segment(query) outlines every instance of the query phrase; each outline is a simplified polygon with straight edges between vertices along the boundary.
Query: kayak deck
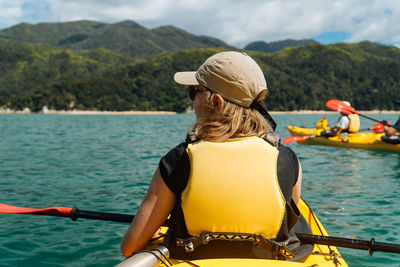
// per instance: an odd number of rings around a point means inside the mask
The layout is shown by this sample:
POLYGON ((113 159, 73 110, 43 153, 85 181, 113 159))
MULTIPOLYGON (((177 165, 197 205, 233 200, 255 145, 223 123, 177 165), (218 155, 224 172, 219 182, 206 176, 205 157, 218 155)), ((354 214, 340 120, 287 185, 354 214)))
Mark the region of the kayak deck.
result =
MULTIPOLYGON (((236 258, 206 259, 186 261, 170 258, 169 261, 173 266, 183 266, 181 267, 190 266, 213 267, 236 266, 291 266, 295 267, 298 266, 341 266, 343 267, 348 266, 340 254, 336 247, 332 246, 315 244, 312 249, 312 253, 299 262, 276 260, 262 259, 236 258)), ((316 216, 311 211, 307 204, 301 199, 298 206, 300 211, 310 228, 313 235, 319 235, 328 236, 328 234, 323 226, 316 216)), ((146 248, 146 250, 158 247, 162 244, 163 239, 161 238, 149 244, 146 248)), ((128 265, 129 259, 117 266, 125 267, 132 266, 139 266, 134 263, 128 265)), ((159 234, 160 235, 166 232, 167 228, 163 226, 159 234)), ((157 266, 170 266, 168 263, 166 264, 159 262, 157 266)), ((149 265, 139 265, 144 267, 151 266, 149 265)))

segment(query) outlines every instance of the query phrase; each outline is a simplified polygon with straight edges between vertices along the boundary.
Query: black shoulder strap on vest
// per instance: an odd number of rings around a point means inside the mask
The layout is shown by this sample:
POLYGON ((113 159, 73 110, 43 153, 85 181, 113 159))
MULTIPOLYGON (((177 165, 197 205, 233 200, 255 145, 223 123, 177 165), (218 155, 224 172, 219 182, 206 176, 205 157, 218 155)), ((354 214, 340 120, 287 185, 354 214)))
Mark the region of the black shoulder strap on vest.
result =
POLYGON ((250 106, 251 109, 254 109, 258 111, 267 121, 270 125, 274 132, 277 126, 276 122, 273 119, 268 112, 260 103, 260 102, 255 100, 255 102, 254 100, 250 106))

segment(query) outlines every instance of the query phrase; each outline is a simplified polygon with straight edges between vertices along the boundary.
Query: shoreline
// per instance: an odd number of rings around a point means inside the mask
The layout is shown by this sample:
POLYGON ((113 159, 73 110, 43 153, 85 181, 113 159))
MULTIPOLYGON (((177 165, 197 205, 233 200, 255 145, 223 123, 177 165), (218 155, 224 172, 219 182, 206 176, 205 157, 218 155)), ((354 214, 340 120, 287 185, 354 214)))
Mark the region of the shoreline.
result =
POLYGON ((3 110, 0 109, 0 115, 3 114, 33 114, 56 115, 173 115, 177 114, 177 112, 169 111, 101 111, 81 110, 71 110, 67 111, 63 110, 60 111, 52 110, 36 112, 32 112, 25 110, 21 111, 3 110))
MULTIPOLYGON (((21 111, 5 110, 0 109, 0 114, 25 114, 64 115, 173 115, 178 114, 177 112, 169 111, 102 111, 80 110, 73 110, 67 111, 63 110, 59 111, 54 110, 50 110, 38 112, 32 112, 25 110, 21 111)), ((297 110, 295 111, 269 111, 269 113, 273 115, 288 114, 336 114, 340 113, 336 111, 316 110, 297 110)), ((370 110, 368 111, 357 111, 363 114, 396 114, 400 113, 400 111, 392 110, 370 110)), ((192 112, 188 112, 186 113, 180 113, 181 114, 195 114, 192 112)))
MULTIPOLYGON (((269 111, 270 114, 337 114, 340 112, 336 111, 316 110, 298 110, 296 111, 269 111)), ((373 110, 361 111, 360 109, 359 113, 364 114, 396 114, 400 113, 400 109, 399 111, 395 110, 373 110)))

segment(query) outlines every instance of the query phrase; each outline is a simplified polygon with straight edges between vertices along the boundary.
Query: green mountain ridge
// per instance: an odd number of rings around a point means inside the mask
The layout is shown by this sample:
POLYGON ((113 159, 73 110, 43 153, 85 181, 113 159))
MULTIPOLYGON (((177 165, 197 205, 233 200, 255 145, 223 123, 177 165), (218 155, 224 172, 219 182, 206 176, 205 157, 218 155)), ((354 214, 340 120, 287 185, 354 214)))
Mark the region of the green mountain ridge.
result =
MULTIPOLYGON (((259 64, 267 79, 269 94, 264 103, 269 110, 325 110, 325 102, 330 99, 349 100, 356 109, 364 110, 379 109, 389 110, 398 109, 393 100, 397 99, 400 92, 400 48, 383 46, 367 42, 357 44, 348 44, 330 45, 312 44, 301 47, 290 47, 275 53, 253 52, 248 52, 259 64)), ((135 64, 122 65, 115 69, 110 69, 105 72, 75 80, 65 80, 59 83, 50 84, 45 88, 41 87, 29 92, 24 98, 14 96, 11 105, 20 109, 27 106, 38 112, 43 106, 59 110, 69 109, 73 108, 87 110, 153 110, 182 112, 191 104, 184 88, 173 81, 174 72, 185 70, 194 70, 209 56, 225 49, 192 49, 173 52, 135 64), (34 104, 30 99, 36 99, 34 104)))
POLYGON ((293 39, 285 39, 287 40, 276 41, 267 43, 267 42, 262 41, 258 41, 250 43, 244 47, 244 50, 256 51, 265 52, 275 52, 283 49, 287 47, 293 47, 304 46, 310 44, 314 44, 319 43, 314 40, 310 39, 295 40, 293 39))
POLYGON ((325 46, 318 43, 297 48, 287 48, 274 54, 263 54, 261 61, 267 61, 270 69, 264 72, 267 76, 270 72, 270 87, 278 91, 271 92, 271 99, 274 103, 273 108, 279 110, 285 110, 308 109, 313 110, 324 109, 325 102, 330 99, 336 99, 349 100, 357 110, 371 110, 378 109, 389 110, 400 109, 393 101, 398 98, 400 91, 400 63, 397 59, 400 55, 400 49, 393 47, 379 45, 368 42, 364 42, 357 44, 338 44, 325 46), (282 102, 283 98, 287 100, 282 102))
POLYGON ((0 30, 0 38, 8 39, 41 44, 46 44, 76 51, 89 50, 103 48, 125 55, 138 58, 150 58, 162 53, 176 51, 184 49, 207 47, 217 47, 234 48, 215 38, 204 36, 197 36, 189 33, 181 29, 171 26, 163 26, 150 30, 142 26, 135 22, 128 20, 112 24, 83 20, 85 21, 78 21, 59 23, 40 23, 35 25, 22 23, 6 29, 0 30))
MULTIPOLYGON (((51 109, 62 110, 78 109, 83 110, 119 111, 134 110, 154 110, 183 112, 191 104, 188 99, 186 90, 173 81, 174 72, 185 70, 196 70, 205 59, 216 52, 227 50, 241 50, 230 47, 217 39, 205 36, 195 36, 173 26, 164 26, 149 30, 132 21, 125 21, 113 24, 89 21, 63 23, 22 24, 0 31, 0 70, 0 107, 21 110, 27 107, 33 111, 39 111, 45 106, 51 109), (129 56, 130 51, 142 51, 140 56, 129 56), (106 35, 109 40, 102 40, 106 35)), ((400 87, 400 48, 365 42, 354 44, 341 43, 330 45, 324 45, 314 42, 295 46, 287 46, 276 52, 245 51, 259 63, 267 79, 269 94, 264 103, 270 110, 318 110, 325 109, 325 101, 335 98, 350 101, 357 110, 396 110, 400 108, 394 101, 399 99, 400 87)))
POLYGON ((78 79, 100 73, 117 65, 132 63, 138 60, 121 55, 105 49, 99 49, 78 53, 71 50, 58 48, 47 45, 41 45, 11 40, 0 39, 0 97, 1 95, 0 103, 5 105, 5 96, 23 94, 27 91, 37 88, 46 86, 46 85, 64 80, 78 79))

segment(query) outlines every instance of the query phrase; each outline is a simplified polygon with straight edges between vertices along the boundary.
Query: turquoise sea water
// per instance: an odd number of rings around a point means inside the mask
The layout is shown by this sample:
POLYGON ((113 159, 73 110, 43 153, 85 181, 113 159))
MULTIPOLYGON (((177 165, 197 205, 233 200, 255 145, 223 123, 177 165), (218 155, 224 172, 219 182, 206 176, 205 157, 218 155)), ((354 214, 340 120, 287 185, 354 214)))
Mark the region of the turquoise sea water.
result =
MULTIPOLYGON (((134 214, 140 204, 160 157, 185 138, 185 134, 194 119, 194 115, 103 115, 89 116, 33 115, 11 114, 0 116, 0 203, 31 208, 43 208, 51 206, 77 207, 86 210, 134 214)), ((377 241, 400 243, 400 154, 386 152, 322 146, 302 146, 292 142, 289 147, 295 150, 301 161, 303 169, 303 180, 302 195, 322 222, 331 235, 351 238, 368 239, 375 237, 377 241)), ((113 266, 123 259, 119 249, 121 239, 127 228, 127 224, 80 219, 75 222, 66 218, 26 215, 0 214, 0 266, 113 266)), ((400 266, 400 255, 378 252, 370 256, 366 250, 340 249, 342 255, 350 266, 400 266)), ((327 116, 329 124, 335 124, 338 115, 298 115, 273 115, 278 124, 277 131, 283 138, 289 136, 285 126, 292 125, 311 127, 323 116, 327 116)), ((372 117, 395 122, 398 115, 368 114, 372 117)), ((372 126, 374 122, 361 118, 361 128, 372 126)))

